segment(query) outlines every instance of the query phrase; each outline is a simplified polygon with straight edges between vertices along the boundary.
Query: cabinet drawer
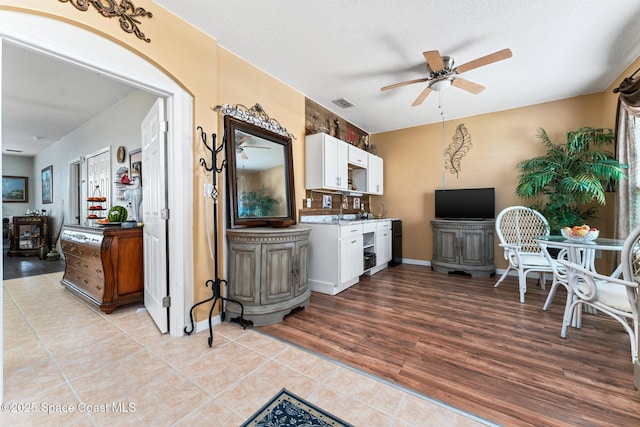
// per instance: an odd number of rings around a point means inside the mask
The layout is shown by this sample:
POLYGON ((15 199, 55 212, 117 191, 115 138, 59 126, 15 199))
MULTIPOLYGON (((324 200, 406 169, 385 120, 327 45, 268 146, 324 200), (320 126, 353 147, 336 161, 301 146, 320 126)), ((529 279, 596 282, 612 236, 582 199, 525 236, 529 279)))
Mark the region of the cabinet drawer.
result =
POLYGON ((72 253, 66 253, 66 264, 78 270, 87 274, 95 275, 99 276, 101 280, 104 278, 104 273, 102 264, 100 258, 96 256, 85 257, 73 255, 72 253))
POLYGON ((88 294, 92 297, 102 302, 104 295, 104 282, 103 278, 96 275, 88 274, 81 270, 78 270, 72 267, 68 267, 65 271, 63 279, 71 283, 80 290, 88 294))
POLYGON ((380 221, 382 222, 377 222, 376 227, 377 231, 387 230, 391 230, 391 222, 389 221, 380 221))
POLYGON ((376 223, 374 222, 365 222, 363 225, 363 233, 375 233, 376 229, 376 223))
POLYGON ((71 254, 81 258, 90 259, 100 259, 100 244, 77 244, 73 242, 66 241, 62 240, 61 245, 64 254, 71 254))
POLYGON ((353 225, 345 226, 341 226, 340 229, 340 237, 361 236, 363 233, 363 229, 362 224, 355 224, 353 225))
POLYGON ((348 156, 348 162, 355 165, 365 168, 367 168, 368 164, 368 154, 367 152, 356 147, 352 145, 349 145, 348 156))

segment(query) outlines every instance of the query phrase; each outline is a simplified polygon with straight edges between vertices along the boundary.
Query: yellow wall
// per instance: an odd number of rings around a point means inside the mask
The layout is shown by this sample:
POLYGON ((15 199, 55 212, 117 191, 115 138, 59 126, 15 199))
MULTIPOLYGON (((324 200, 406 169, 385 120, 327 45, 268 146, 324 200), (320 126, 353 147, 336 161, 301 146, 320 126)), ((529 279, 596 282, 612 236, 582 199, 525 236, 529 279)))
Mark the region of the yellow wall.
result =
MULTIPOLYGON (((302 200, 304 193, 305 96, 275 79, 233 54, 217 46, 215 41, 160 7, 150 0, 137 0, 135 4, 154 13, 152 18, 141 18, 141 28, 152 41, 147 43, 121 30, 116 20, 102 17, 91 6, 87 12, 79 11, 68 2, 35 0, 0 0, 0 8, 34 13, 58 19, 87 29, 115 41, 161 68, 194 97, 194 165, 206 154, 195 126, 202 126, 208 134, 215 133, 222 137, 222 124, 211 108, 219 104, 242 104, 250 108, 258 101, 269 115, 275 118, 297 138, 293 144, 296 200, 302 200)), ((494 186, 496 190, 496 210, 520 202, 515 196, 516 165, 519 161, 543 153, 543 147, 535 137, 538 128, 542 127, 556 140, 563 140, 566 131, 583 126, 614 126, 615 98, 609 88, 607 92, 446 122, 445 146, 449 145, 456 126, 462 122, 471 134, 473 147, 463 160, 459 179, 445 171, 446 188, 494 186)), ((385 161, 385 201, 389 216, 402 218, 404 229, 404 257, 425 261, 431 259, 431 230, 428 221, 434 217, 433 190, 442 187, 441 124, 434 124, 373 135, 371 139, 385 161)), ((201 190, 208 173, 196 165, 194 169, 194 243, 194 303, 210 296, 210 290, 202 285, 214 274, 204 233, 206 217, 201 190)), ((196 320, 202 320, 208 313, 208 307, 202 307, 196 314, 196 320)), ((636 68, 640 62, 636 60, 614 85, 636 68)), ((495 251, 498 267, 505 268, 500 251, 495 251)))
MULTIPOLYGON (((544 128, 555 142, 563 142, 567 131, 584 126, 600 127, 611 124, 603 122, 602 94, 595 94, 445 122, 445 149, 451 142, 457 125, 463 123, 470 134, 473 146, 461 162, 461 171, 457 177, 445 169, 444 176, 446 188, 496 187, 496 213, 508 206, 516 204, 530 205, 531 201, 520 200, 514 195, 517 182, 517 163, 528 158, 544 153, 544 147, 536 137, 539 128, 544 128)), ((384 194, 383 198, 388 210, 388 216, 401 218, 403 222, 403 257, 427 262, 432 256, 432 233, 429 221, 434 218, 434 190, 442 187, 442 124, 438 123, 372 135, 371 140, 376 146, 378 154, 385 159, 384 194)), ((496 242, 495 253, 498 268, 505 268, 506 264, 496 242)))

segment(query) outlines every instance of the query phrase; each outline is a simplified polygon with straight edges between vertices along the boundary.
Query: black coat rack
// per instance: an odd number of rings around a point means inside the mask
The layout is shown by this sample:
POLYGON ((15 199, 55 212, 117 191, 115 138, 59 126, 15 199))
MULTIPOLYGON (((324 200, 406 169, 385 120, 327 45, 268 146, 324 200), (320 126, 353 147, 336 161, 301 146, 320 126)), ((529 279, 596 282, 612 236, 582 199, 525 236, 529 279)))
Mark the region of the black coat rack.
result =
POLYGON ((184 332, 189 336, 194 330, 193 312, 195 308, 210 301, 213 301, 209 313, 208 321, 209 331, 208 346, 212 347, 213 340, 212 319, 212 313, 218 301, 222 301, 221 314, 221 320, 225 321, 225 308, 224 303, 232 302, 240 305, 241 311, 240 317, 234 320, 246 329, 247 324, 243 317, 244 313, 244 308, 242 303, 234 299, 223 297, 221 291, 221 287, 228 284, 226 280, 219 277, 218 252, 218 199, 219 193, 217 185, 218 174, 219 176, 227 166, 227 160, 223 159, 219 168, 217 166, 217 155, 224 149, 224 141, 216 148, 216 134, 212 134, 212 142, 211 147, 207 141, 207 135, 201 126, 196 127, 200 132, 202 141, 205 147, 211 154, 211 162, 209 167, 205 158, 200 158, 200 164, 207 172, 212 172, 213 182, 210 196, 214 201, 213 209, 214 237, 214 269, 215 279, 210 279, 205 282, 206 287, 211 286, 212 292, 211 297, 197 303, 191 307, 190 314, 191 329, 184 327, 184 332))

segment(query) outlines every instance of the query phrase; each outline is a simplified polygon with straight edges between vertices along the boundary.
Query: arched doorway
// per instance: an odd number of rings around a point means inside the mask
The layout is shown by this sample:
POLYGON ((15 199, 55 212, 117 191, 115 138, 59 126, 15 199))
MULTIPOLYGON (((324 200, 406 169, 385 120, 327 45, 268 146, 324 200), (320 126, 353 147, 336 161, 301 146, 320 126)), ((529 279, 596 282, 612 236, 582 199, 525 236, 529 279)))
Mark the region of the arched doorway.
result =
POLYGON ((184 182, 183 177, 192 175, 192 156, 193 124, 192 97, 168 76, 147 61, 121 46, 88 31, 63 22, 41 16, 11 11, 0 11, 0 40, 19 44, 70 62, 80 67, 88 68, 165 99, 169 124, 167 138, 167 155, 171 160, 166 172, 167 196, 170 218, 168 222, 168 239, 170 243, 167 258, 169 293, 172 301, 169 321, 171 336, 181 336, 186 322, 186 314, 193 298, 192 233, 190 225, 192 216, 192 182, 184 182))

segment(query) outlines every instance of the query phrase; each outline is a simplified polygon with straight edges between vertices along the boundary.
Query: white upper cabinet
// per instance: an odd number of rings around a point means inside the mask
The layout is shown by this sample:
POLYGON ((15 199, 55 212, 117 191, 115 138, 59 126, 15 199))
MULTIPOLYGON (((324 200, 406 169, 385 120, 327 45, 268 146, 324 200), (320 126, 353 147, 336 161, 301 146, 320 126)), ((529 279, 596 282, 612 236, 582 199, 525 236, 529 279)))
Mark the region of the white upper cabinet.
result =
POLYGON ((348 151, 348 163, 355 165, 362 168, 367 168, 368 162, 368 153, 365 151, 353 145, 349 144, 348 151))
POLYGON ((306 136, 305 140, 306 150, 306 189, 327 189, 344 191, 348 190, 348 144, 332 136, 321 133, 306 136))
POLYGON ((379 195, 383 195, 383 159, 327 134, 320 133, 306 136, 305 140, 306 148, 306 189, 323 189, 345 191, 354 190, 361 193, 379 195), (349 168, 353 169, 351 175, 354 189, 349 187, 349 168))
POLYGON ((383 159, 371 153, 367 153, 367 169, 354 169, 352 173, 353 183, 359 192, 376 195, 383 195, 383 159))
POLYGON ((367 193, 372 194, 379 195, 383 195, 383 159, 375 155, 368 153, 367 184, 367 193))

